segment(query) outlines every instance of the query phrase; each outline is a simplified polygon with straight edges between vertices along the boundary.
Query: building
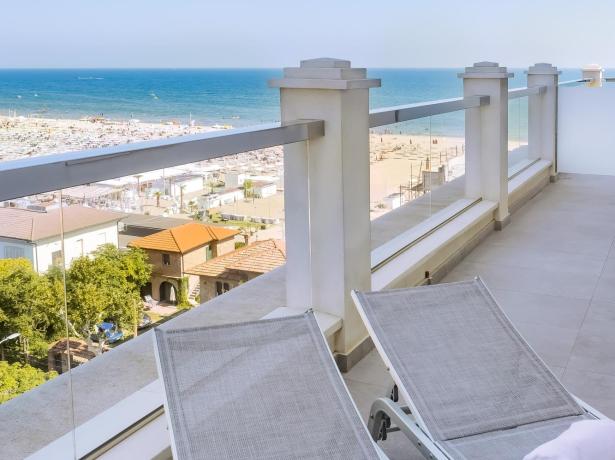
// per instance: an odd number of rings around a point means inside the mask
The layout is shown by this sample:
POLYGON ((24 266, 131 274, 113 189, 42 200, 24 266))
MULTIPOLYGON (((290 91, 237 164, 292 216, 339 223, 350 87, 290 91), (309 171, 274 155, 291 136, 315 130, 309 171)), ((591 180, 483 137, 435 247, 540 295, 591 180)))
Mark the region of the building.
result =
POLYGON ((238 188, 242 186, 246 178, 246 174, 241 172, 235 171, 228 171, 224 173, 224 177, 225 187, 230 189, 231 188, 238 188))
POLYGON ((62 208, 62 216, 59 208, 47 211, 37 211, 19 208, 0 208, 0 258, 27 258, 32 262, 33 266, 39 273, 47 271, 50 266, 62 266, 62 236, 64 240, 64 264, 67 268, 73 259, 90 254, 104 244, 111 244, 118 247, 118 223, 125 215, 121 213, 74 205, 62 208))
POLYGON ((199 196, 197 200, 199 207, 203 209, 209 209, 223 206, 224 205, 231 204, 244 199, 244 193, 242 189, 236 188, 228 189, 199 196))
POLYGON ((273 196, 277 193, 277 186, 275 182, 259 181, 253 181, 252 186, 252 193, 255 198, 267 198, 273 196))
POLYGON ((172 303, 177 302, 178 294, 183 278, 188 277, 188 289, 191 296, 196 296, 199 284, 198 277, 188 275, 188 270, 209 260, 233 251, 235 246, 234 238, 240 232, 226 228, 210 226, 197 222, 190 222, 182 225, 157 232, 144 237, 135 239, 128 244, 129 247, 136 247, 145 250, 153 267, 150 284, 142 294, 150 294, 156 300, 172 303))
POLYGON ((121 248, 127 247, 130 242, 138 238, 150 235, 164 230, 173 228, 193 221, 189 219, 149 215, 131 213, 126 215, 121 221, 119 225, 119 244, 121 248))
POLYGON ((202 175, 192 174, 184 174, 186 175, 177 176, 169 179, 169 193, 172 197, 179 198, 184 195, 203 191, 204 185, 204 178, 202 175))
POLYGON ((200 290, 201 302, 209 300, 243 283, 283 265, 286 260, 286 254, 285 243, 281 240, 270 239, 256 242, 227 254, 198 265, 188 270, 189 274, 198 276, 200 280, 200 290))

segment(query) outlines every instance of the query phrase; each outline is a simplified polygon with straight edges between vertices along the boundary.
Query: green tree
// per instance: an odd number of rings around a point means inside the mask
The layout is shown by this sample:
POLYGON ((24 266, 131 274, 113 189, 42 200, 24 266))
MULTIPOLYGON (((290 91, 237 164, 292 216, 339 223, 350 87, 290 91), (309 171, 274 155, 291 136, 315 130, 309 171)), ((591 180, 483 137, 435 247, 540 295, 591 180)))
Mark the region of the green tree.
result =
POLYGON ((11 364, 5 361, 0 361, 0 403, 5 402, 35 387, 56 376, 57 372, 45 372, 26 364, 15 363, 11 364))
POLYGON ((47 351, 47 342, 59 337, 64 329, 62 317, 63 307, 63 297, 62 292, 52 280, 35 272, 29 260, 25 259, 0 259, 0 337, 17 332, 21 334, 20 340, 27 360, 30 353, 40 358, 46 357, 47 351))
POLYGON ((252 197, 254 192, 253 187, 253 183, 251 179, 246 179, 243 184, 244 194, 244 198, 247 198, 252 197))
POLYGON ((156 207, 160 207, 160 200, 162 193, 159 191, 154 192, 154 194, 156 198, 156 207))
POLYGON ((87 336, 95 331, 96 324, 109 319, 121 327, 135 327, 139 320, 143 307, 140 297, 140 290, 149 280, 151 273, 151 267, 144 252, 134 247, 126 251, 121 251, 112 245, 104 245, 88 257, 81 257, 74 260, 66 274, 68 313, 69 320, 79 332, 87 336))

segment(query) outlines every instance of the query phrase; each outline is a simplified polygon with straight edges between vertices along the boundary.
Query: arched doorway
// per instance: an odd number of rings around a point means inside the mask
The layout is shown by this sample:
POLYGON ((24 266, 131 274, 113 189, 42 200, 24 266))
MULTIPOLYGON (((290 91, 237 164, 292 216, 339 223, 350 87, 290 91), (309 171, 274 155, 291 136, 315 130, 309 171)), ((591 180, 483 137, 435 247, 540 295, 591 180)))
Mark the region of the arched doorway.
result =
POLYGON ((172 304, 176 304, 177 300, 177 291, 175 286, 171 282, 165 281, 160 284, 160 301, 167 302, 172 304))

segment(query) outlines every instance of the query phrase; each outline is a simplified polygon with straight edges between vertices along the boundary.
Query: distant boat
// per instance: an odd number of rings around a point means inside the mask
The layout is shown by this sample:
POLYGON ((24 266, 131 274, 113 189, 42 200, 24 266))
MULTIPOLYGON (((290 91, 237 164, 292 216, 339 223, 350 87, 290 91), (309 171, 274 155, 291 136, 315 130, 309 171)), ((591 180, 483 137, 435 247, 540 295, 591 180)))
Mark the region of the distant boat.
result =
POLYGON ((21 99, 23 97, 21 95, 17 95, 17 99, 21 99))
POLYGON ((159 99, 159 98, 155 93, 152 92, 148 94, 155 99, 159 99))

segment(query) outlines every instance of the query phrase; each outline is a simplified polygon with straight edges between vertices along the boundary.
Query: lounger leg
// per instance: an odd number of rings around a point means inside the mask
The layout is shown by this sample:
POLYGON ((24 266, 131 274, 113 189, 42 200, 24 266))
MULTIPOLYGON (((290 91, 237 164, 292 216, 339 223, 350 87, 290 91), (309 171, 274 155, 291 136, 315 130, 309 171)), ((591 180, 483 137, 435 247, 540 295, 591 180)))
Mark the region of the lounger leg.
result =
POLYGON ((420 428, 416 423, 398 404, 387 398, 378 398, 372 405, 368 425, 369 432, 374 440, 377 441, 381 438, 383 421, 390 427, 391 423, 396 425, 392 430, 403 432, 409 439, 427 459, 444 460, 451 460, 420 428))

